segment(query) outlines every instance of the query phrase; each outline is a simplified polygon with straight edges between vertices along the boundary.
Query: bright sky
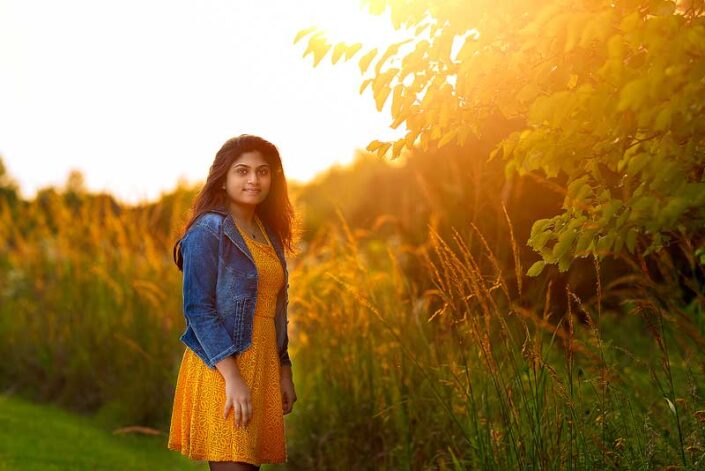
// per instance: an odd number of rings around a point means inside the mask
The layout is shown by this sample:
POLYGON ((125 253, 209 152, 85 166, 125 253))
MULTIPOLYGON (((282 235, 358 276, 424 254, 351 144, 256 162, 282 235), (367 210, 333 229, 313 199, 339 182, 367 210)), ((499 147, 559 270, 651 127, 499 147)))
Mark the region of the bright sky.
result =
POLYGON ((364 11, 358 0, 109 0, 0 0, 0 153, 11 176, 19 181, 23 196, 32 198, 39 187, 62 185, 71 169, 81 170, 90 191, 108 190, 121 200, 132 202, 159 197, 160 192, 172 189, 181 176, 190 182, 204 181, 216 152, 228 138, 243 133, 259 134, 279 147, 286 175, 291 180, 305 181, 334 163, 351 162, 356 148, 362 149, 373 139, 390 139, 404 134, 404 128, 390 129, 389 99, 383 112, 377 112, 369 86, 360 96, 361 77, 357 61, 369 47, 383 47, 401 37, 386 16, 372 16, 364 11), (314 24, 326 31, 331 42, 363 42, 364 48, 349 61, 330 64, 330 54, 314 69, 312 55, 302 58, 308 36, 294 45, 295 32, 314 24))

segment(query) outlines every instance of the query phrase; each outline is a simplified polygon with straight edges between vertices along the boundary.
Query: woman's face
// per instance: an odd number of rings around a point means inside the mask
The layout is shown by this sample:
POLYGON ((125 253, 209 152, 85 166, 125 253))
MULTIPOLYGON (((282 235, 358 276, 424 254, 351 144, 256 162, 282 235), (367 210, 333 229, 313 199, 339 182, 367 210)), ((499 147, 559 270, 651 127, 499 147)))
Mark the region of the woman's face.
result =
POLYGON ((271 167, 265 160, 261 153, 257 151, 242 153, 233 163, 228 171, 225 186, 229 198, 233 203, 247 205, 257 205, 265 199, 269 192, 271 184, 271 167))

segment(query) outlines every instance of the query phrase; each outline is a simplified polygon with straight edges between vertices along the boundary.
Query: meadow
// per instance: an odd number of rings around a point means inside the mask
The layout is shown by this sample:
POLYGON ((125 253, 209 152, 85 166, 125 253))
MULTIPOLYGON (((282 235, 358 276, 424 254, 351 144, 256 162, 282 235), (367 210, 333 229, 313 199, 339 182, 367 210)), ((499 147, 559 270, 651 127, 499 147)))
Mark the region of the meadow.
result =
MULTIPOLYGON (((404 229, 416 226, 367 200, 320 198, 344 176, 350 186, 365 185, 379 176, 401 175, 426 161, 410 162, 403 170, 360 157, 350 169, 335 169, 308 186, 292 188, 304 230, 290 268, 290 351, 299 401, 287 421, 290 469, 662 469, 700 469, 703 465, 705 421, 702 293, 685 303, 678 278, 666 276, 657 283, 640 270, 618 275, 594 262, 577 267, 582 278, 566 278, 549 270, 537 279, 525 277, 527 261, 508 211, 491 223, 501 238, 488 238, 472 221, 457 228, 445 218, 429 217, 425 232, 410 234, 404 229), (311 227, 312 214, 324 222, 311 227)), ((71 187, 45 189, 32 201, 9 198, 0 201, 0 320, 0 384, 5 394, 53 404, 93 418, 105 431, 136 425, 167 433, 176 375, 184 347, 177 341, 185 326, 181 309, 180 273, 171 260, 172 238, 183 221, 195 189, 180 187, 155 204, 131 207, 119 205, 107 195, 94 195, 71 187)), ((649 259, 651 270, 674 274, 672 257, 665 249, 649 259)))

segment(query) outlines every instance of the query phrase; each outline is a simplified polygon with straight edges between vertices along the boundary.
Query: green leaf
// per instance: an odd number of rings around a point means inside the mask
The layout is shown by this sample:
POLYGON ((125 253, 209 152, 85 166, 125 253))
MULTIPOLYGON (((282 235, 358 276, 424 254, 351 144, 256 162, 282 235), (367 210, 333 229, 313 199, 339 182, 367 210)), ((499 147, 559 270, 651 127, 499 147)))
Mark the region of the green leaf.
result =
POLYGON ((642 170, 649 162, 650 156, 646 153, 642 152, 634 155, 630 158, 627 167, 627 174, 630 176, 634 176, 642 170))
POLYGON ((590 230, 581 231, 577 241, 575 251, 577 256, 583 257, 587 255, 589 250, 589 246, 594 239, 595 234, 597 233, 597 229, 590 230))
POLYGON ((560 272, 566 272, 569 268, 572 261, 570 255, 568 254, 563 255, 558 261, 558 268, 560 272))
POLYGON ((615 235, 612 233, 606 235, 599 238, 597 244, 597 248, 599 255, 603 256, 610 252, 615 238, 615 235))
POLYGON ((584 175, 569 183, 567 189, 567 196, 571 198, 576 199, 576 195, 578 195, 583 186, 587 185, 589 179, 589 175, 584 175))
POLYGON ((552 219, 544 218, 543 219, 539 219, 535 221, 532 225, 530 233, 533 235, 539 232, 543 232, 552 221, 552 219))
POLYGON ((545 263, 543 260, 539 260, 531 265, 531 267, 527 270, 526 275, 530 277, 535 277, 541 274, 545 265, 545 263))
POLYGON ((622 205, 621 201, 617 200, 612 200, 601 206, 601 216, 600 221, 602 225, 606 225, 612 218, 615 213, 622 205))
POLYGON ((621 250, 623 246, 625 241, 621 233, 620 233, 616 235, 613 249, 615 253, 619 253, 621 250))
POLYGON ((637 238, 638 233, 637 232, 634 228, 632 228, 628 230, 626 237, 626 243, 627 249, 630 254, 634 254, 637 238))
POLYGON ((553 238, 554 238, 554 233, 550 231, 540 232, 536 234, 531 236, 527 242, 534 250, 541 251, 545 247, 547 242, 553 238))
POLYGON ((669 107, 666 106, 661 109, 658 114, 655 121, 653 126, 655 130, 659 130, 662 131, 667 129, 670 127, 673 110, 669 107))
POLYGON ((617 110, 621 112, 630 109, 637 109, 641 104, 646 93, 646 84, 644 79, 640 78, 627 83, 621 90, 617 106, 617 110))
POLYGON ((575 239, 578 235, 578 232, 574 230, 567 230, 560 235, 558 241, 553 247, 552 255, 556 258, 562 258, 568 251, 572 246, 575 239))

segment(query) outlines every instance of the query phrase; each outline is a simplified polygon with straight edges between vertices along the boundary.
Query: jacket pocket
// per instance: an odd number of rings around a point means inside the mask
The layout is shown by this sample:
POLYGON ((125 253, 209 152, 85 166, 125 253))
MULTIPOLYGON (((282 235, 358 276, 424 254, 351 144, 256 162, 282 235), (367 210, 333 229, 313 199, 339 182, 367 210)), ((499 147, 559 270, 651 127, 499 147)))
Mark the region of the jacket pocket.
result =
POLYGON ((248 298, 245 296, 236 296, 232 298, 231 309, 225 316, 233 318, 238 322, 245 317, 247 307, 248 303, 248 298))
POLYGON ((235 269, 226 266, 225 276, 226 278, 224 285, 228 296, 239 298, 249 296, 251 293, 256 292, 257 280, 257 274, 237 271, 235 269))
POLYGON ((253 319, 250 311, 253 301, 250 297, 242 296, 234 299, 233 309, 231 313, 231 334, 236 344, 243 345, 251 342, 252 336, 253 319))

